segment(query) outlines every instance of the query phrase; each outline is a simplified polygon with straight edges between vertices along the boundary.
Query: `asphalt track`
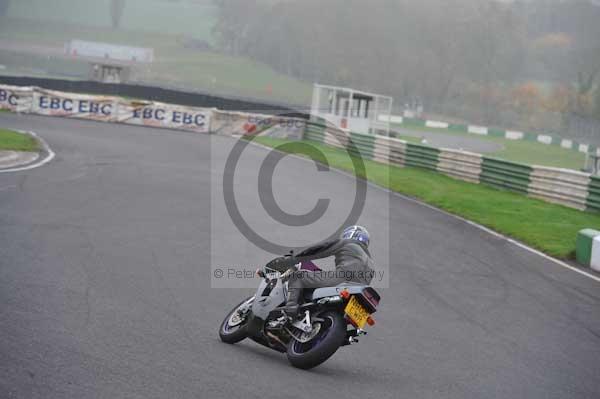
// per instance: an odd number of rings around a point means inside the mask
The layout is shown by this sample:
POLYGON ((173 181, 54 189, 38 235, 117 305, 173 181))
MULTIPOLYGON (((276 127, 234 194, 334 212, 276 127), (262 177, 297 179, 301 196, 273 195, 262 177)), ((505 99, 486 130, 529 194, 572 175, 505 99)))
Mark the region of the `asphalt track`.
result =
POLYGON ((428 145, 440 148, 448 148, 469 151, 482 154, 496 152, 503 150, 504 146, 500 143, 478 137, 475 133, 471 137, 464 135, 458 135, 445 133, 443 129, 439 132, 419 130, 414 130, 403 128, 392 129, 400 135, 414 137, 426 140, 428 145))
MULTIPOLYGON (((219 342, 216 328, 226 312, 251 290, 211 288, 211 262, 260 262, 271 256, 250 244, 221 215, 210 190, 234 141, 230 138, 106 124, 0 113, 0 126, 39 132, 58 155, 43 168, 0 175, 0 398, 297 398, 320 397, 436 398, 600 398, 600 284, 454 218, 370 187, 362 220, 375 234, 374 259, 389 259, 389 288, 384 290, 376 327, 357 345, 342 349, 324 365, 307 372, 290 368, 284 356, 248 341, 231 347, 219 342)), ((316 172, 312 164, 288 157, 276 167, 275 189, 287 182, 288 188, 276 191, 277 199, 299 211, 311 209, 315 194, 329 189, 331 200, 351 201, 353 180, 340 174, 316 172)), ((252 201, 257 182, 243 179, 251 171, 244 169, 236 186, 239 202, 252 201)), ((294 237, 258 212, 252 223, 284 238, 294 237)), ((249 162, 259 163, 267 150, 251 146, 246 153, 249 162)))

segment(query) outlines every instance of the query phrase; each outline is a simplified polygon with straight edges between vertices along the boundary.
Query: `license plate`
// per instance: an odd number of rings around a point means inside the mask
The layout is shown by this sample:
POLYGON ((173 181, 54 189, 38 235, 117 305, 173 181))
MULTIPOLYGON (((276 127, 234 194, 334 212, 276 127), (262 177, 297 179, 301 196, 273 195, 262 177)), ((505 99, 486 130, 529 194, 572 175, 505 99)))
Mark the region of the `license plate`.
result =
POLYGON ((366 323, 367 319, 370 315, 367 310, 363 307, 355 296, 353 296, 348 303, 345 308, 345 312, 350 318, 357 326, 359 328, 363 328, 366 323))

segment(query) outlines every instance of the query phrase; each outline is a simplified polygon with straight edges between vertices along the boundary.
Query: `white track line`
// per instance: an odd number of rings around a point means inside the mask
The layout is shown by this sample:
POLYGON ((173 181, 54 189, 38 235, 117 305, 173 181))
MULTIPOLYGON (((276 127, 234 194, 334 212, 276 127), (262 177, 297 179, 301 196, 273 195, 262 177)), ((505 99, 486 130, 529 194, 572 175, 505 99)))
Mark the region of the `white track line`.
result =
MULTIPOLYGON (((391 190, 378 185, 367 180, 367 184, 371 187, 378 189, 408 201, 415 203, 454 218, 462 221, 466 223, 498 238, 503 239, 510 243, 553 262, 558 265, 578 273, 600 283, 600 277, 570 265, 567 263, 552 257, 542 252, 504 235, 484 226, 426 203, 391 190)), ((356 180, 356 176, 345 171, 334 168, 330 168, 330 170, 356 180)), ((287 153, 289 156, 309 162, 314 164, 314 161, 301 156, 287 153)), ((250 143, 255 146, 272 151, 274 148, 250 141, 250 143)))
POLYGON ((51 161, 55 156, 55 154, 48 145, 45 140, 40 137, 35 133, 30 131, 22 131, 16 130, 24 134, 28 134, 34 137, 41 143, 48 155, 43 159, 32 164, 26 166, 7 169, 1 169, 0 172, 1 173, 15 172, 28 170, 36 168, 41 166, 51 161))

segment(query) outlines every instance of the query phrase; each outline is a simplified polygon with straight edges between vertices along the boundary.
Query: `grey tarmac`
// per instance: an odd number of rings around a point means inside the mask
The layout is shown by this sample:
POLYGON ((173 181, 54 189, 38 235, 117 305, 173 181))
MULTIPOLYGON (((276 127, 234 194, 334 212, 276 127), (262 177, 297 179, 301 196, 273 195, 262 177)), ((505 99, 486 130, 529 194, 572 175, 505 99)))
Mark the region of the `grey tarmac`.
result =
MULTIPOLYGON (((0 127, 36 131, 57 154, 56 159, 37 169, 0 175, 0 398, 307 398, 311 397, 428 398, 600 398, 600 284, 455 218, 371 187, 362 219, 373 235, 374 260, 389 259, 389 288, 384 288, 376 326, 356 345, 340 349, 328 362, 308 372, 291 368, 284 356, 247 340, 231 347, 218 341, 218 325, 232 306, 251 293, 252 289, 211 288, 211 262, 256 263, 273 256, 248 243, 218 212, 218 197, 210 194, 234 141, 230 138, 130 126, 0 113, 0 127)), ((274 186, 282 208, 298 206, 297 212, 309 210, 315 200, 313 194, 330 190, 332 200, 351 201, 354 180, 341 174, 317 172, 313 164, 287 156, 277 167, 274 186)), ((257 184, 244 169, 236 184, 237 203, 253 203, 257 184)), ((266 218, 254 217, 254 225, 292 239, 291 233, 266 218)), ((252 146, 245 151, 248 163, 260 164, 267 150, 252 146)))

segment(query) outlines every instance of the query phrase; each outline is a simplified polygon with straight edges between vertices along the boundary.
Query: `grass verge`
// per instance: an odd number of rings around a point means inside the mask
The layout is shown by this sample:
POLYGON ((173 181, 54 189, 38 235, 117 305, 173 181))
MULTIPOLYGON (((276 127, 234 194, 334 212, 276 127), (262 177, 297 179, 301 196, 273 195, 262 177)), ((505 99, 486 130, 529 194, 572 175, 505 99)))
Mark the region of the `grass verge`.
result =
MULTIPOLYGON (((580 229, 592 227, 600 228, 600 214, 583 212, 562 206, 552 204, 507 191, 496 189, 488 186, 464 182, 433 172, 416 168, 389 166, 364 159, 366 170, 366 176, 361 176, 385 188, 416 198, 452 213, 473 221, 525 243, 552 256, 565 259, 574 259, 576 234, 580 229)), ((309 142, 325 154, 331 167, 353 172, 351 157, 344 151, 314 142, 309 142)), ((266 137, 256 137, 254 141, 270 147, 274 147, 290 141, 266 137)), ((287 152, 294 152, 293 145, 287 152)))
POLYGON ((394 124, 393 129, 396 133, 396 137, 408 141, 415 142, 415 137, 404 134, 402 132, 413 131, 420 131, 443 135, 450 135, 462 137, 467 137, 471 139, 492 141, 502 144, 503 149, 492 153, 488 153, 483 155, 504 159, 509 161, 533 165, 547 166, 579 170, 585 165, 585 155, 580 152, 563 148, 556 145, 549 145, 536 142, 521 140, 509 140, 498 137, 479 135, 445 129, 438 129, 411 125, 408 127, 402 125, 394 124))
MULTIPOLYGON (((105 42, 122 45, 148 47, 154 48, 155 58, 151 65, 136 68, 136 83, 145 83, 153 85, 164 85, 192 90, 199 90, 225 96, 253 98, 269 102, 281 102, 309 106, 312 96, 312 85, 277 71, 266 64, 243 57, 230 56, 214 51, 203 51, 187 48, 181 35, 162 31, 145 31, 135 25, 122 24, 128 29, 113 29, 108 26, 86 26, 52 20, 37 20, 33 24, 30 19, 0 17, 0 41, 6 41, 23 49, 19 51, 0 51, 0 58, 10 74, 33 76, 88 79, 89 65, 87 61, 62 57, 64 42, 74 39, 105 42), (50 56, 39 48, 50 52, 50 56)), ((189 32, 198 32, 199 26, 195 25, 189 32)))
POLYGON ((574 150, 565 149, 555 145, 549 145, 526 141, 519 141, 495 139, 499 141, 502 140, 505 148, 502 150, 489 155, 501 158, 510 161, 534 165, 538 165, 558 167, 579 170, 584 167, 585 161, 585 154, 574 150))
POLYGON ((4 129, 0 129, 0 150, 30 151, 36 151, 39 149, 39 145, 37 141, 32 137, 28 135, 4 129))

